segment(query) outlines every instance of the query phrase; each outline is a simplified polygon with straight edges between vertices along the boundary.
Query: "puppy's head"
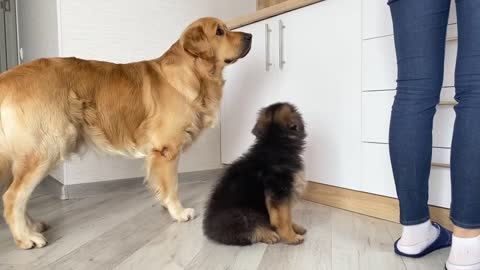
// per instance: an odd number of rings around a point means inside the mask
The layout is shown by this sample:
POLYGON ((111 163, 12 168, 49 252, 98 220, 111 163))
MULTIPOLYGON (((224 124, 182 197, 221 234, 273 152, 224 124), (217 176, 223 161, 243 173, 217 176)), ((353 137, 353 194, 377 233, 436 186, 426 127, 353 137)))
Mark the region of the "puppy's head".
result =
POLYGON ((252 35, 248 33, 230 31, 224 22, 216 18, 202 18, 189 25, 181 35, 180 42, 185 51, 194 56, 210 61, 214 61, 223 66, 234 62, 247 55, 251 47, 252 35))
POLYGON ((301 115, 295 106, 291 104, 287 103, 276 103, 262 109, 259 113, 256 124, 251 132, 258 138, 262 136, 267 133, 270 128, 275 128, 276 132, 279 132, 291 138, 295 138, 302 139, 306 136, 304 123, 301 115))

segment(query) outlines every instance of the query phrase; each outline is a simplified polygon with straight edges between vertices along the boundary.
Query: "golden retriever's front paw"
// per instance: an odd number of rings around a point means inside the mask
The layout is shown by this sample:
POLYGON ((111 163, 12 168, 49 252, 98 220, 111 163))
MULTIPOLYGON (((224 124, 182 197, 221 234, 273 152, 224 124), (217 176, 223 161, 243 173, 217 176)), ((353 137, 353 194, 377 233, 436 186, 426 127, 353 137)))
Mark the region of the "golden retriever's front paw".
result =
POLYGON ((46 239, 42 234, 35 232, 31 232, 26 235, 22 237, 15 237, 15 241, 18 248, 21 249, 31 249, 37 247, 37 248, 41 248, 47 245, 48 243, 46 239))
POLYGON ((172 216, 176 221, 181 222, 185 222, 191 220, 193 220, 195 216, 195 210, 192 208, 187 208, 180 211, 176 214, 172 216))

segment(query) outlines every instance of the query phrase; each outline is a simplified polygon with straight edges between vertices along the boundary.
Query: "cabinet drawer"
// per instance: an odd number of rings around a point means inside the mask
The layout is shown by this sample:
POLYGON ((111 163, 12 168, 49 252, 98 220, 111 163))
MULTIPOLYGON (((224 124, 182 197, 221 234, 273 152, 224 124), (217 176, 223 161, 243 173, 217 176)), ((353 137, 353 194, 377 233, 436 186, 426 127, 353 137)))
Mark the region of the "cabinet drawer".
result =
MULTIPOLYGON (((388 145, 386 144, 362 143, 362 169, 360 186, 362 191, 370 193, 392 197, 397 197, 396 194, 395 185, 390 161, 388 145)), ((429 190, 429 204, 442 207, 449 207, 451 199, 450 190, 450 172, 449 168, 431 166, 429 190)))
POLYGON ((387 144, 363 143, 362 146, 362 155, 361 182, 360 186, 362 191, 392 197, 397 197, 389 153, 389 148, 387 144))
MULTIPOLYGON (((389 127, 390 121, 391 109, 396 91, 373 91, 369 92, 363 92, 362 99, 362 141, 367 142, 388 143, 389 127)), ((437 112, 434 119, 433 136, 433 146, 438 147, 444 147, 449 148, 451 144, 455 114, 451 103, 453 99, 454 92, 454 88, 443 88, 440 104, 447 104, 437 106, 437 112)))
MULTIPOLYGON (((396 84, 397 68, 393 35, 385 37, 367 40, 363 40, 362 69, 362 87, 363 91, 387 90, 396 89, 396 84)), ((454 72, 457 49, 457 40, 454 39, 446 42, 445 71, 443 86, 446 87, 454 85, 454 72)))
POLYGON ((391 16, 389 7, 387 4, 387 0, 364 0, 362 3, 362 11, 363 15, 362 18, 363 22, 362 27, 362 33, 363 39, 368 39, 382 36, 391 35, 393 34, 393 29, 391 16))
POLYGON ((448 24, 455 24, 457 23, 457 19, 456 8, 455 1, 451 1, 451 4, 449 18, 448 24))
MULTIPOLYGON (((369 39, 393 34, 393 29, 391 16, 389 7, 387 4, 387 0, 364 0, 362 3, 362 9, 363 19, 362 30, 363 34, 362 35, 363 39, 369 39)), ((452 1, 452 5, 450 9, 449 21, 448 24, 455 24, 457 20, 456 17, 455 1, 452 1)))
POLYGON ((434 147, 432 150, 432 165, 435 167, 446 167, 450 166, 450 161, 451 149, 445 148, 438 148, 434 147))

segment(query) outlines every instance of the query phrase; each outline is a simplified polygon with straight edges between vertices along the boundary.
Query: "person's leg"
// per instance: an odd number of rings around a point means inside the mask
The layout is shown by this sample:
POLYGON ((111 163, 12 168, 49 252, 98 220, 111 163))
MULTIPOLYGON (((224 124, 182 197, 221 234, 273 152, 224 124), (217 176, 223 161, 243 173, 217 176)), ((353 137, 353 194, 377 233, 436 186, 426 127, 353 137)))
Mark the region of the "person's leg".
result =
POLYGON ((441 230, 431 224, 429 217, 428 200, 428 182, 431 164, 433 118, 436 110, 443 80, 443 73, 446 32, 450 4, 450 0, 395 0, 389 1, 394 29, 395 44, 398 69, 397 92, 392 110, 389 140, 391 162, 398 196, 400 203, 400 220, 404 228, 402 236, 395 246, 403 253, 410 254, 419 254, 432 244, 439 236, 441 230))
POLYGON ((455 225, 452 248, 448 263, 448 269, 480 269, 480 198, 479 194, 480 188, 480 130, 480 1, 472 0, 457 0, 458 28, 459 37, 456 70, 456 99, 459 104, 455 106, 456 116, 452 146, 451 161, 452 191, 451 218, 455 225))

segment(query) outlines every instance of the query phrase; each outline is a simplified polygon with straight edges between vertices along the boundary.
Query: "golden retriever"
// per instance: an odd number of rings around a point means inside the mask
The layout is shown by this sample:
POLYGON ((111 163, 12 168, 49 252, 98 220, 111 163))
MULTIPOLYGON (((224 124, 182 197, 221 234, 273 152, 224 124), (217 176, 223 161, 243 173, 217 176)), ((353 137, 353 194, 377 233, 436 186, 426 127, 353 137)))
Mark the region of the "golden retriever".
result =
POLYGON ((137 158, 144 157, 146 161, 146 182, 176 221, 188 221, 194 217, 194 210, 182 207, 177 194, 177 164, 180 153, 190 145, 204 129, 215 124, 224 85, 222 73, 225 66, 245 56, 250 50, 252 34, 230 31, 223 22, 215 18, 202 18, 189 25, 180 37, 162 57, 152 60, 123 64, 68 58, 39 59, 19 66, 0 75, 0 177, 4 184, 3 202, 4 206, 4 216, 18 248, 27 249, 48 245, 41 232, 47 229, 46 224, 36 221, 29 216, 26 210, 28 200, 33 190, 49 172, 54 167, 85 143, 103 152, 137 158))

